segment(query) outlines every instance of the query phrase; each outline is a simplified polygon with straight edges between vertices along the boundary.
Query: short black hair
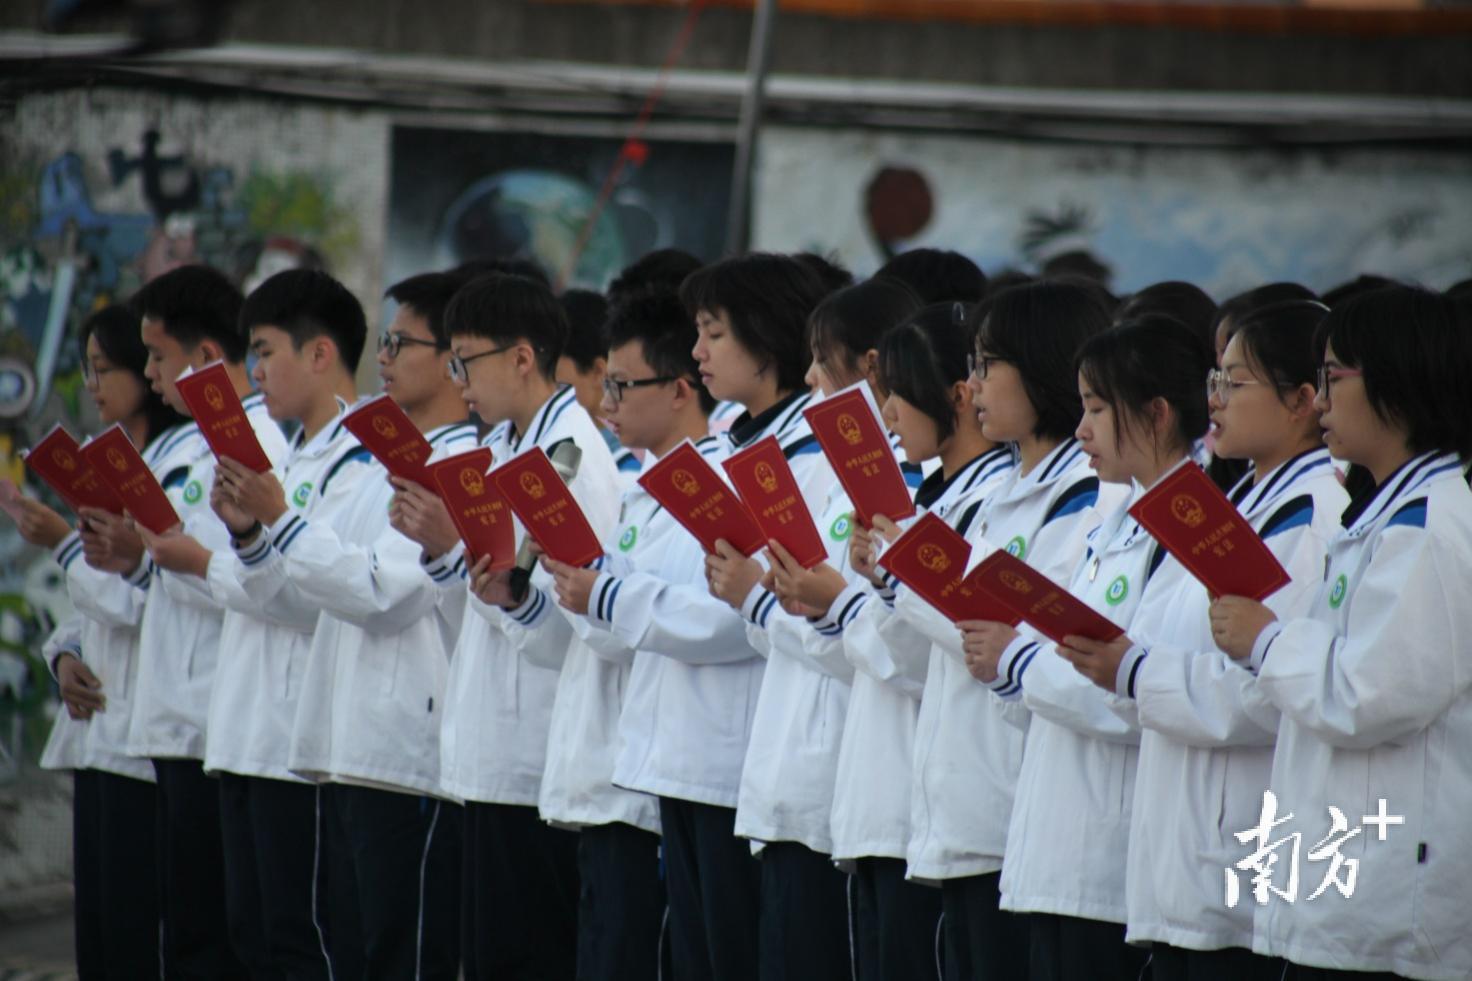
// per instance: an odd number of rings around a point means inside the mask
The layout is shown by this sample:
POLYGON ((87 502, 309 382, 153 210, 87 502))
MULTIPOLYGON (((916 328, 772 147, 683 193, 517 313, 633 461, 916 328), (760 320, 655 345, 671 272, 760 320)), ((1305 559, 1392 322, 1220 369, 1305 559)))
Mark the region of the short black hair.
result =
POLYGON ((1343 365, 1361 370, 1367 398, 1374 412, 1384 421, 1405 427, 1410 449, 1414 452, 1454 452, 1466 458, 1472 451, 1472 387, 1466 383, 1472 375, 1472 321, 1464 304, 1421 287, 1394 285, 1352 297, 1329 311, 1315 337, 1320 359, 1329 345, 1343 365))
POLYGON ((458 278, 463 284, 492 272, 523 276, 550 287, 551 281, 545 269, 537 262, 529 258, 509 257, 482 257, 466 260, 449 270, 449 274, 458 278))
POLYGON ((1322 293, 1321 300, 1331 308, 1354 297, 1396 284, 1395 280, 1377 274, 1362 274, 1339 284, 1322 293))
POLYGON ((1073 249, 1051 257, 1044 262, 1040 270, 1041 277, 1049 279, 1074 278, 1092 281, 1107 289, 1112 279, 1113 271, 1107 263, 1086 249, 1073 249))
POLYGON ((953 301, 973 303, 981 299, 987 288, 987 277, 975 262, 956 251, 930 248, 917 248, 902 253, 888 260, 874 275, 898 279, 906 283, 925 304, 953 301))
POLYGON ((556 366, 568 334, 568 324, 565 312, 547 285, 523 276, 494 272, 473 279, 456 292, 446 311, 445 318, 449 336, 474 336, 505 344, 525 341, 534 349, 539 372, 548 380, 555 378, 556 366))
POLYGON ((325 272, 307 269, 290 269, 273 274, 247 296, 241 309, 239 321, 241 335, 248 337, 251 329, 258 326, 277 327, 291 336, 293 346, 298 352, 307 341, 326 336, 336 345, 341 362, 350 373, 356 373, 366 341, 367 330, 365 314, 359 301, 345 286, 325 272))
POLYGON ((1208 408, 1204 381, 1214 362, 1214 350, 1201 333, 1184 328, 1177 319, 1159 314, 1148 314, 1118 324, 1087 339, 1077 353, 1076 367, 1096 396, 1114 409, 1116 448, 1124 432, 1131 430, 1144 414, 1145 406, 1158 397, 1174 408, 1176 425, 1175 442, 1180 449, 1187 450, 1207 432, 1208 408))
POLYGON ((810 268, 823 283, 828 294, 852 285, 855 281, 854 275, 833 256, 825 256, 809 251, 794 253, 794 258, 810 268))
POLYGON ((608 350, 636 341, 641 343, 643 357, 658 377, 684 377, 697 392, 702 412, 709 416, 717 403, 700 381, 698 367, 692 353, 697 340, 697 333, 693 319, 686 311, 678 296, 671 290, 643 290, 613 308, 607 322, 608 350))
POLYGON ((1024 285, 1036 281, 1038 277, 1014 267, 1008 267, 994 273, 987 281, 985 293, 983 299, 1015 286, 1024 285))
POLYGON ((88 316, 77 331, 81 356, 85 362, 88 338, 95 338, 102 354, 114 365, 133 374, 142 386, 144 394, 143 411, 146 423, 145 446, 169 427, 188 421, 152 389, 144 374, 148 355, 141 339, 139 327, 140 315, 130 304, 116 304, 99 309, 88 316))
POLYGON ((1219 305, 1213 327, 1213 335, 1226 324, 1226 340, 1230 342, 1244 318, 1255 310, 1280 303, 1295 300, 1317 301, 1320 297, 1307 287, 1297 283, 1284 281, 1265 284, 1248 290, 1228 298, 1219 305))
POLYGON ((445 311, 457 290, 463 285, 463 281, 450 273, 440 272, 430 272, 409 277, 394 284, 385 292, 385 296, 402 306, 406 306, 425 319, 429 330, 439 350, 448 349, 449 337, 445 327, 445 311))
POLYGON ((220 271, 206 265, 185 265, 162 274, 141 287, 129 301, 141 317, 160 321, 166 334, 187 348, 194 348, 207 339, 219 345, 227 362, 237 364, 244 360, 247 350, 247 337, 239 330, 238 320, 243 300, 240 290, 220 271))
POLYGON ((649 252, 631 264, 623 268, 606 289, 609 303, 616 305, 633 294, 649 290, 677 292, 683 280, 705 263, 688 252, 672 247, 649 252))
POLYGON ((1454 298, 1461 299, 1466 299, 1472 296, 1472 278, 1467 278, 1454 283, 1444 291, 1444 295, 1454 298))
POLYGON ((1196 285, 1182 281, 1164 281, 1143 288, 1127 298, 1121 303, 1115 316, 1117 323, 1152 314, 1172 317, 1199 335, 1210 345, 1214 347, 1217 305, 1207 293, 1196 285))
POLYGON ((918 298, 901 280, 876 277, 865 282, 841 289, 829 295, 815 308, 808 321, 809 346, 818 360, 834 357, 842 358, 845 368, 854 369, 858 359, 870 350, 877 349, 881 336, 915 314, 922 307, 918 298))
POLYGON ((950 396, 951 386, 968 378, 967 355, 971 350, 970 334, 964 322, 957 322, 955 302, 930 304, 917 311, 902 323, 884 334, 878 345, 880 385, 903 399, 934 421, 939 439, 947 439, 955 431, 955 413, 950 396))
POLYGON ((788 255, 755 252, 722 260, 692 273, 681 285, 680 297, 692 319, 700 311, 725 314, 736 340, 766 367, 775 367, 779 393, 801 389, 811 359, 806 336, 806 321, 825 293, 823 283, 811 269, 788 255))
POLYGON ((1261 377, 1270 381, 1282 393, 1296 389, 1305 384, 1315 385, 1320 352, 1315 345, 1316 332, 1328 312, 1328 306, 1313 300, 1291 300, 1254 310, 1242 319, 1235 334, 1249 365, 1261 377))
POLYGON ((1038 418, 1033 435, 1061 440, 1073 435, 1082 414, 1074 359, 1087 339, 1110 326, 1110 308, 1102 304, 1097 293, 1080 285, 1043 280, 1001 291, 977 309, 976 352, 1006 359, 1018 369, 1027 395, 1038 418))
POLYGON ((605 325, 608 313, 608 303, 602 294, 589 290, 571 289, 563 292, 560 301, 567 316, 569 330, 561 355, 570 358, 582 373, 592 369, 597 359, 606 358, 609 347, 608 334, 605 325))

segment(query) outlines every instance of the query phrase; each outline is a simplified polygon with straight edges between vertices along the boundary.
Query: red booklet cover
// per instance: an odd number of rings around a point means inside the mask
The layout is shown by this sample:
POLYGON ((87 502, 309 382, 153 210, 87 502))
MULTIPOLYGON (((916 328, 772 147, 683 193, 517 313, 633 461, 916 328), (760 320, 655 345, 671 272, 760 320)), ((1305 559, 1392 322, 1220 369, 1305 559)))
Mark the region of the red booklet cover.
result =
POLYGON ((124 511, 122 499, 102 478, 91 462, 84 456, 78 442, 58 423, 53 429, 26 454, 25 461, 28 467, 56 491, 75 513, 83 507, 92 507, 121 515, 124 511))
POLYGON ((490 473, 490 478, 530 534, 546 555, 558 561, 577 566, 585 565, 603 554, 603 548, 586 517, 545 452, 539 447, 532 447, 490 473))
POLYGON ((125 509, 136 522, 156 534, 162 534, 180 523, 180 519, 163 489, 120 425, 114 425, 84 446, 81 452, 121 500, 125 509))
POLYGON ((812 431, 855 509, 858 519, 864 527, 871 527, 874 514, 881 514, 896 522, 915 514, 913 498, 898 464, 866 382, 861 382, 802 411, 812 431))
POLYGON ((827 559, 826 549, 779 442, 771 435, 725 459, 723 466, 735 488, 767 540, 777 540, 805 568, 811 568, 827 559))
POLYGON ((491 570, 498 571, 511 568, 515 563, 516 542, 513 515, 505 499, 487 477, 493 455, 488 448, 479 448, 429 464, 426 469, 433 483, 430 488, 439 492, 469 553, 467 565, 472 565, 486 554, 492 556, 491 570))
POLYGON ((686 441, 675 448, 638 478, 638 483, 688 531, 699 541, 706 553, 714 554, 716 540, 723 539, 748 557, 766 545, 766 536, 740 499, 690 442, 686 441))
POLYGON ((1260 601, 1287 584, 1290 578, 1275 556, 1229 499, 1194 462, 1188 462, 1164 478, 1129 509, 1129 513, 1214 596, 1237 595, 1260 601))
POLYGON ((399 406, 387 395, 381 395, 363 403, 344 417, 343 423, 391 474, 429 488, 433 486, 423 466, 432 454, 432 447, 399 406))
POLYGON ((200 370, 182 377, 175 383, 201 433, 217 458, 231 458, 258 473, 270 471, 271 465, 255 434, 223 363, 217 361, 200 370))
POLYGON ((984 590, 1012 608, 1016 615, 1056 643, 1062 643, 1064 636, 1075 635, 1098 641, 1110 641, 1124 633, 1122 629, 1045 576, 1004 550, 998 549, 975 567, 970 577, 984 590))
POLYGON ((1015 625, 1021 620, 1011 608, 1003 604, 981 587, 974 576, 964 575, 971 548, 964 538, 935 514, 926 513, 885 551, 878 563, 951 620, 989 620, 1015 625))

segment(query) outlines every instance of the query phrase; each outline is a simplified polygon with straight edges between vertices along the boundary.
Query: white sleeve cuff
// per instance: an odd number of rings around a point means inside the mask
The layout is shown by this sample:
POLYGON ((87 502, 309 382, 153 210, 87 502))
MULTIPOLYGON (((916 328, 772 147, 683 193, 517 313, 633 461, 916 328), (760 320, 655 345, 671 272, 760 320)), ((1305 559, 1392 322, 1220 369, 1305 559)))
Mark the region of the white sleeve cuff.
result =
POLYGON ((236 555, 246 568, 257 566, 269 556, 273 542, 272 538, 264 526, 260 526, 253 540, 248 543, 244 543, 231 536, 231 545, 236 555))
POLYGON ((147 589, 153 575, 155 568, 151 557, 145 555, 136 568, 124 577, 129 584, 141 589, 147 589))
POLYGON ((826 612, 815 618, 808 618, 809 622, 820 635, 834 637, 841 635, 846 628, 858 615, 869 598, 869 594, 857 585, 849 584, 837 596, 826 612))
POLYGON ((622 579, 606 572, 601 572, 594 582, 589 595, 589 607, 586 615, 594 622, 605 627, 612 627, 614 612, 617 596, 622 584, 622 579))
POLYGON ((1140 671, 1148 655, 1148 651, 1137 645, 1132 645, 1125 654, 1118 667, 1115 682, 1115 693, 1122 698, 1135 699, 1136 683, 1140 671))
POLYGON ((994 693, 1005 700, 1019 699, 1023 693, 1023 679, 1025 672, 1041 649, 1039 644, 1019 635, 1010 642, 1004 650, 998 664, 998 677, 987 685, 994 693))
POLYGON ((421 553, 421 564, 425 571, 437 585, 447 585, 458 580, 468 579, 468 570, 463 543, 458 543, 455 547, 441 556, 432 558, 425 554, 421 553))
POLYGON ((1250 672, 1256 675, 1261 669, 1265 661, 1270 646, 1283 630, 1283 622, 1275 620, 1267 625, 1259 634, 1255 641, 1246 666, 1250 672))
POLYGON ((525 629, 531 630, 536 628, 550 612, 552 606, 545 593, 538 587, 529 585, 528 594, 520 606, 504 611, 508 617, 525 629))
POLYGON ((69 568, 70 564, 83 554, 83 549, 79 532, 73 530, 57 545, 53 548, 51 553, 53 558, 64 570, 69 568))
POLYGON ((754 585, 741 605, 740 612, 743 617, 755 626, 765 629, 769 618, 772 612, 779 604, 777 597, 758 583, 754 585))
POLYGON ((292 545, 307 527, 306 519, 298 511, 288 510, 284 515, 266 529, 271 544, 281 554, 285 556, 292 545))

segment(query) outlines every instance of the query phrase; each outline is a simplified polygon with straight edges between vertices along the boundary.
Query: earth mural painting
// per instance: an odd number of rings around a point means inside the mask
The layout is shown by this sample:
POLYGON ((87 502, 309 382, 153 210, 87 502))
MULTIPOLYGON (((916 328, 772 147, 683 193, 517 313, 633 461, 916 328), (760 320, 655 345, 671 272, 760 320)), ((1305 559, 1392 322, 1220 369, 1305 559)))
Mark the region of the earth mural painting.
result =
MULTIPOLYGON (((0 156, 0 476, 49 501, 49 489, 28 479, 19 452, 60 421, 78 436, 97 431, 97 419, 82 384, 75 328, 91 311, 126 296, 156 276, 184 264, 204 262, 223 270, 246 290, 283 268, 328 266, 357 246, 357 226, 346 209, 333 200, 331 175, 254 169, 242 174, 231 164, 171 148, 167 133, 147 128, 131 142, 120 142, 98 160, 67 150, 48 157, 12 152, 0 156)), ((0 782, 14 776, 24 747, 28 758, 39 752, 55 708, 50 679, 36 652, 53 625, 70 611, 62 575, 50 558, 22 542, 12 522, 0 521, 0 782)))

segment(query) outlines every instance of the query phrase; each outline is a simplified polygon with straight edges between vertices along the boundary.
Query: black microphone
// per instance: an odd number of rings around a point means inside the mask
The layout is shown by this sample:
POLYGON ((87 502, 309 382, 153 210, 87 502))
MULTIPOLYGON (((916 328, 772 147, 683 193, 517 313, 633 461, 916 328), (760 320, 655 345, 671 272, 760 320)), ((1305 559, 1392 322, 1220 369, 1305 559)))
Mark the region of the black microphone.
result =
MULTIPOLYGON (((515 564, 510 573, 509 588, 513 599, 518 605, 524 602, 529 589, 531 572, 535 564, 535 558, 531 551, 533 541, 530 534, 525 534, 517 553, 515 564)), ((570 438, 557 443, 549 453, 550 462, 564 482, 570 484, 577 474, 583 452, 570 438)))

